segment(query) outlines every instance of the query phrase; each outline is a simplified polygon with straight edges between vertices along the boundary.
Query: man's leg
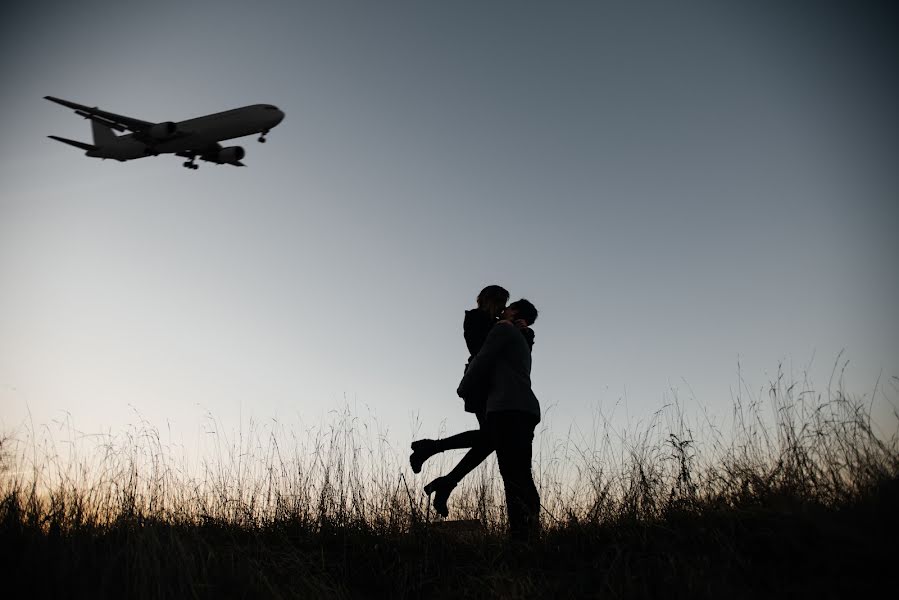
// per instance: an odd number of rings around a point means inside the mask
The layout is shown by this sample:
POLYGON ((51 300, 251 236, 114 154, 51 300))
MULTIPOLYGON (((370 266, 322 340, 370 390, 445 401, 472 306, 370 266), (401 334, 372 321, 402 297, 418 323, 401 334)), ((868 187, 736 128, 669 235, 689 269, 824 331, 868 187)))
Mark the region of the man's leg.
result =
POLYGON ((528 413, 517 411, 502 411, 488 414, 488 427, 497 455, 497 460, 504 484, 511 537, 518 540, 536 539, 539 534, 539 496, 534 483, 531 468, 533 434, 537 421, 533 416, 528 413))

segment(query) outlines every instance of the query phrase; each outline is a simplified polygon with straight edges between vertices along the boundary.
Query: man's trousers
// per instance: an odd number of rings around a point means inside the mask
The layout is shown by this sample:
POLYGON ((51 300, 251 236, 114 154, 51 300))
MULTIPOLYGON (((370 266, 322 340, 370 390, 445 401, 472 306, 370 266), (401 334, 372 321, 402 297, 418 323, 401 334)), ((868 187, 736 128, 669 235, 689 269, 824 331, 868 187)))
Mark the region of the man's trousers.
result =
POLYGON ((487 429, 497 456, 497 461, 504 484, 510 533, 512 538, 524 541, 536 539, 540 531, 539 516, 540 500, 532 475, 531 466, 534 431, 539 419, 530 413, 522 411, 501 411, 487 413, 487 429))

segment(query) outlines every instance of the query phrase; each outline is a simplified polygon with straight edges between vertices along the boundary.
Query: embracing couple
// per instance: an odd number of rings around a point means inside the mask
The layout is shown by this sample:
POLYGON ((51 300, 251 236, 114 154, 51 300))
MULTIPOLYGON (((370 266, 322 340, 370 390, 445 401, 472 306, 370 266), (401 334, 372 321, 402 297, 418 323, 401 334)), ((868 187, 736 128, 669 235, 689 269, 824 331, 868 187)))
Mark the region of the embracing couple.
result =
POLYGON ((464 410, 475 414, 480 428, 438 440, 424 439, 413 442, 410 463, 415 474, 420 472, 423 462, 433 455, 450 449, 469 448, 468 452, 451 472, 428 483, 424 489, 427 494, 434 494, 434 508, 444 517, 448 515, 447 500, 458 483, 495 450, 504 485, 510 534, 516 540, 534 540, 539 533, 539 497, 531 471, 532 445, 535 427, 540 421, 539 403, 531 388, 531 351, 535 335, 530 327, 537 318, 537 309, 528 300, 522 299, 507 305, 509 293, 497 284, 484 287, 477 298, 477 308, 466 311, 463 329, 470 356, 456 393, 464 400, 464 410))

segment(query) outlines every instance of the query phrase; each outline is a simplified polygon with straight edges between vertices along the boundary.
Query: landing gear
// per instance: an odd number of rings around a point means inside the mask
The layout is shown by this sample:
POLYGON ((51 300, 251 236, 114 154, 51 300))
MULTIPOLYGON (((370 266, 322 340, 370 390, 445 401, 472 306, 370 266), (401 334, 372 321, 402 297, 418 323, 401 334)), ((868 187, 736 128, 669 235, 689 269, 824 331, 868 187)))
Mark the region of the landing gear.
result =
POLYGON ((266 130, 262 132, 258 140, 259 143, 265 143, 266 141, 265 137, 269 132, 269 130, 266 130))
POLYGON ((191 157, 190 160, 183 163, 183 166, 189 169, 195 170, 198 169, 198 165, 196 165, 194 161, 196 157, 191 157))

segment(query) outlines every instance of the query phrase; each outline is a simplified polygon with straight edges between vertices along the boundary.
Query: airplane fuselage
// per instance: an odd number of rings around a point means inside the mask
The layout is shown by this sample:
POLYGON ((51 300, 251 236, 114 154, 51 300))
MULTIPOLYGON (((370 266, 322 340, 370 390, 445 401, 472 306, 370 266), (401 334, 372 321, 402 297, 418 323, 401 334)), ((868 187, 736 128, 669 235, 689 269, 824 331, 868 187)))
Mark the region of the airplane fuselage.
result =
POLYGON ((45 99, 75 111, 75 114, 90 120, 93 134, 93 144, 49 134, 50 139, 81 149, 90 157, 123 161, 164 154, 174 154, 187 159, 183 166, 193 170, 197 169, 196 160, 241 167, 246 166, 241 161, 245 155, 245 150, 239 146, 222 147, 220 142, 253 134, 260 134, 259 142, 266 142, 265 135, 283 120, 285 114, 275 106, 267 104, 256 104, 174 123, 170 121, 154 122, 114 113, 51 96, 44 96, 45 99), (130 132, 119 136, 114 132, 130 132))
POLYGON ((175 129, 170 137, 148 141, 138 138, 133 134, 118 136, 106 144, 98 145, 95 149, 86 151, 87 156, 125 161, 158 154, 188 152, 222 141, 259 133, 264 133, 278 124, 284 117, 284 113, 272 105, 257 104, 191 119, 175 123, 175 129))

